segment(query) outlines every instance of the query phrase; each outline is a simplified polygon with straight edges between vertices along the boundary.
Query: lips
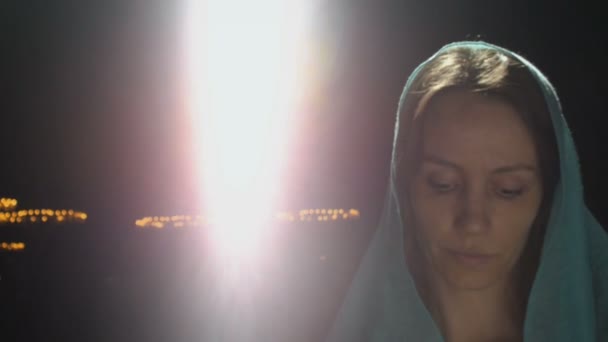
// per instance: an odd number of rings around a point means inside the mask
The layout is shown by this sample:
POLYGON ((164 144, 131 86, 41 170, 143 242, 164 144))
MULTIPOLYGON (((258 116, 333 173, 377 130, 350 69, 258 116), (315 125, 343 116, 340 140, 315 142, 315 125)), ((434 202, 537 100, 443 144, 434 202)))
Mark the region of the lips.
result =
POLYGON ((475 252, 463 252, 455 250, 447 250, 450 256, 460 263, 471 266, 482 266, 488 264, 497 256, 492 254, 479 253, 475 252))

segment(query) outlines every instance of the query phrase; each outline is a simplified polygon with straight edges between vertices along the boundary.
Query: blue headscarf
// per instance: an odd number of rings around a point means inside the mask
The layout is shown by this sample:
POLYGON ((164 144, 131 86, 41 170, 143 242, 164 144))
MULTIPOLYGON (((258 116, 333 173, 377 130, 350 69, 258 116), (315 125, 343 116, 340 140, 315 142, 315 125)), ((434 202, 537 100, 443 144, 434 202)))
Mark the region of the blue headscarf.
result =
POLYGON ((531 290, 526 310, 523 335, 525 341, 608 341, 608 236, 585 205, 578 159, 572 136, 563 116, 558 97, 549 81, 535 66, 519 55, 500 47, 483 42, 459 42, 445 46, 415 70, 408 80, 399 104, 393 146, 390 176, 383 212, 378 228, 360 265, 328 337, 328 341, 352 342, 359 341, 443 341, 441 332, 420 297, 404 258, 404 230, 396 184, 396 170, 398 163, 396 152, 401 117, 408 93, 423 67, 437 55, 453 48, 462 47, 495 50, 519 61, 531 72, 541 89, 551 116, 556 136, 559 155, 560 178, 556 186, 543 244, 539 265, 531 290))

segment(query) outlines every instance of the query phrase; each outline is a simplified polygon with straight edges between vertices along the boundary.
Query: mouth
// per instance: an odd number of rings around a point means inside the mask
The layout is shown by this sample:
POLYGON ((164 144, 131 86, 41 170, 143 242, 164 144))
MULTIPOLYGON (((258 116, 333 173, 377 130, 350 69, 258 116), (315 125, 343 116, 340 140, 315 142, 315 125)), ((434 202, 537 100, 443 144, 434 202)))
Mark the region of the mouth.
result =
POLYGON ((496 256, 492 254, 479 253, 475 252, 464 252, 456 250, 447 249, 448 254, 457 261, 465 265, 474 266, 483 266, 491 262, 496 256))

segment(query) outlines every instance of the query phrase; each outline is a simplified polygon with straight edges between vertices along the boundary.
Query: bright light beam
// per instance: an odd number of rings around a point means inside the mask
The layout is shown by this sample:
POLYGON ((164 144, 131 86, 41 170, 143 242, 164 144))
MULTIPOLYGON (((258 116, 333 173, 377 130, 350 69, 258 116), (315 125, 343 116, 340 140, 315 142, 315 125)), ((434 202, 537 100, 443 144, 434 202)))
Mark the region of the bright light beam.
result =
POLYGON ((303 72, 308 60, 307 51, 311 30, 311 16, 315 1, 305 0, 292 1, 276 0, 244 1, 218 0, 187 0, 185 27, 189 104, 197 148, 199 152, 198 169, 203 181, 201 192, 205 198, 205 213, 212 216, 215 223, 212 237, 216 250, 231 257, 252 253, 263 236, 277 200, 282 180, 281 169, 288 145, 289 123, 303 89, 303 72))

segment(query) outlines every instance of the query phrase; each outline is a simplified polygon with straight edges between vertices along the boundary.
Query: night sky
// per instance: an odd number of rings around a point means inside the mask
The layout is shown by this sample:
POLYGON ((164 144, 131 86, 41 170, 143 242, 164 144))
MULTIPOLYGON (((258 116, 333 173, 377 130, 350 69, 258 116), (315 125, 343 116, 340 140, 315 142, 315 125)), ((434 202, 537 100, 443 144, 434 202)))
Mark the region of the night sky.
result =
MULTIPOLYGON (((12 1, 0 4, 1 27, 0 82, 0 196, 18 198, 21 207, 73 208, 90 214, 86 228, 96 243, 91 257, 99 268, 88 271, 112 273, 124 256, 111 248, 121 242, 132 230, 135 219, 148 215, 167 215, 196 212, 200 205, 196 200, 197 177, 192 170, 192 152, 179 75, 179 48, 180 2, 120 0, 102 1, 12 1)), ((282 210, 316 207, 359 207, 371 233, 381 207, 388 173, 396 106, 404 83, 416 66, 448 42, 481 39, 518 52, 538 66, 555 85, 578 149, 588 205, 604 227, 608 227, 607 181, 608 167, 604 157, 607 144, 602 138, 607 124, 605 98, 608 74, 606 35, 608 24, 600 7, 569 1, 441 1, 338 0, 325 2, 318 9, 317 21, 325 43, 332 47, 324 83, 319 85, 317 101, 298 116, 285 171, 294 175, 283 191, 282 210)), ((235 85, 235 101, 242 89, 235 85)))
MULTIPOLYGON (((180 110, 178 66, 179 5, 144 1, 59 1, 47 2, 11 2, 3 5, 2 83, 2 153, 1 184, 3 195, 15 196, 26 206, 74 207, 90 212, 92 221, 103 216, 123 223, 145 214, 194 211, 193 175, 186 172, 191 162, 186 145, 184 112, 180 110)), ((555 84, 578 147, 589 205, 604 222, 606 209, 601 200, 608 186, 603 176, 607 170, 602 155, 602 135, 607 69, 604 30, 608 27, 598 8, 559 1, 531 4, 527 2, 333 1, 318 8, 318 19, 334 52, 320 105, 303 115, 289 158, 289 169, 299 170, 300 178, 287 185, 288 201, 283 207, 308 207, 314 203, 354 205, 375 211, 384 191, 396 104, 404 82, 414 67, 444 44, 456 40, 481 39, 515 50, 534 62, 555 84)))

